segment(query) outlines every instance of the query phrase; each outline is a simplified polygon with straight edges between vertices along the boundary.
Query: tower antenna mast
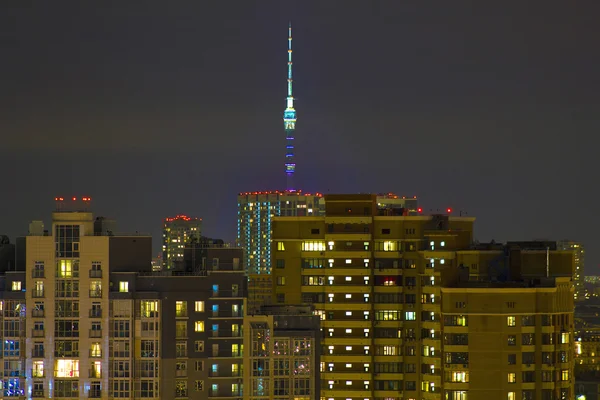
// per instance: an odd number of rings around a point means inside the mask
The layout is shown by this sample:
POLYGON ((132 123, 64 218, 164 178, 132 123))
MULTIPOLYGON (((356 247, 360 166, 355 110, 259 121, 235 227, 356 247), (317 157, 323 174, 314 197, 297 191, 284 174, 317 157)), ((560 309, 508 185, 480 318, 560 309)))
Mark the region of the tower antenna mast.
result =
POLYGON ((288 67, 286 108, 284 112, 284 126, 286 134, 286 157, 285 161, 286 183, 286 191, 295 191, 294 185, 295 161, 294 143, 295 137, 296 112, 294 108, 294 100, 292 88, 293 83, 292 72, 292 32, 291 21, 288 28, 288 67))

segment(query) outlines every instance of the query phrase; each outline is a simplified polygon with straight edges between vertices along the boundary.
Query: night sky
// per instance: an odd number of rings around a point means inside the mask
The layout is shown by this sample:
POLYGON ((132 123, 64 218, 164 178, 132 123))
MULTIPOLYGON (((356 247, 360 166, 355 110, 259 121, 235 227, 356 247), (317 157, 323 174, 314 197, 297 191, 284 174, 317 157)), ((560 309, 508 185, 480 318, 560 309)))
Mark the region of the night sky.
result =
POLYGON ((294 90, 297 114, 297 186, 308 192, 389 192, 419 197, 425 210, 451 207, 477 217, 476 236, 478 240, 574 239, 587 245, 586 273, 600 273, 597 152, 600 127, 599 30, 600 2, 492 2, 316 1, 236 1, 1 2, 0 10, 0 156, 3 164, 0 203, 0 232, 12 237, 26 233, 29 220, 44 219, 48 225, 54 196, 92 196, 96 214, 118 219, 120 231, 152 232, 158 250, 162 217, 183 213, 203 217, 207 236, 235 239, 237 192, 284 188, 285 136, 282 119, 286 93, 287 25, 291 19, 294 31, 294 90))

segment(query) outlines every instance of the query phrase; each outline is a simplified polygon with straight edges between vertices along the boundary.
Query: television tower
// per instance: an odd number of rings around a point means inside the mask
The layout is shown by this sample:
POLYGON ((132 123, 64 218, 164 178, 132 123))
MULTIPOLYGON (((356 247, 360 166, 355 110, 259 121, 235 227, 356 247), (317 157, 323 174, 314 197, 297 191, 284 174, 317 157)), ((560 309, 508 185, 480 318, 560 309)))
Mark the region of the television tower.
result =
POLYGON ((284 114, 284 124, 286 135, 286 151, 285 168, 287 184, 286 189, 288 191, 295 191, 293 180, 295 170, 294 143, 296 116, 296 112, 294 108, 294 100, 292 92, 292 85, 293 81, 292 76, 292 34, 291 21, 288 30, 288 63, 287 94, 287 105, 284 114))

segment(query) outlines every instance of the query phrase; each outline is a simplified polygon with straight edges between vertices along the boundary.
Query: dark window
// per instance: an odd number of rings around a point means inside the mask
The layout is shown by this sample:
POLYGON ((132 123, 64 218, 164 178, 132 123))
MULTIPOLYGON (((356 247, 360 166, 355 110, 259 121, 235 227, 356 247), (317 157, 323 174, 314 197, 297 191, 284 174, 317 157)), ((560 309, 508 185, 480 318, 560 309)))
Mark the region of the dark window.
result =
POLYGON ((390 230, 389 228, 385 228, 381 230, 381 233, 384 234, 390 234, 390 230))
POLYGON ((285 260, 283 259, 277 259, 276 262, 276 268, 285 268, 285 260))
POLYGON ((285 301, 285 294, 281 293, 277 294, 277 302, 280 303, 284 303, 285 301))
POLYGON ((314 229, 311 229, 311 234, 318 234, 320 233, 320 229, 316 228, 312 228, 314 229))

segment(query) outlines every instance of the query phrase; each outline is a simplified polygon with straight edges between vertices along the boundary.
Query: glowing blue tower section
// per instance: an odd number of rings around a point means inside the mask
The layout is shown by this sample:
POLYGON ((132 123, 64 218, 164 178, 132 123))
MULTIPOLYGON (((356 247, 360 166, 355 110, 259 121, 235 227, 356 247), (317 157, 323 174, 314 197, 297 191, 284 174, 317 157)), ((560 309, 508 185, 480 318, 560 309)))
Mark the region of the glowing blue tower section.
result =
POLYGON ((292 76, 292 33, 291 22, 288 31, 288 55, 287 104, 284 114, 284 125, 286 133, 286 152, 285 169, 287 181, 287 191, 295 191, 293 180, 296 164, 295 165, 294 148, 294 142, 296 118, 296 112, 294 108, 294 100, 292 92, 292 85, 293 81, 292 76))

